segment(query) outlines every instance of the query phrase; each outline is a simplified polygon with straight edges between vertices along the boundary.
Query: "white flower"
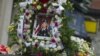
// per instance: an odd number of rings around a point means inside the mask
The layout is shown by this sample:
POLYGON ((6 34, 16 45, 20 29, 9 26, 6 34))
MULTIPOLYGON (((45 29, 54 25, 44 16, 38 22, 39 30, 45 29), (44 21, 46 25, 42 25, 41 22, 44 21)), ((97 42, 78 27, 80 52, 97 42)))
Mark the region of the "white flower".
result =
POLYGON ((55 15, 55 18, 58 18, 58 15, 55 15))
POLYGON ((22 43, 22 39, 19 39, 18 42, 21 43, 22 43))
POLYGON ((40 0, 35 0, 38 1, 40 0))
POLYGON ((45 46, 45 42, 43 41, 40 42, 40 47, 44 47, 45 46))
POLYGON ((91 50, 90 49, 89 46, 86 42, 84 43, 83 44, 83 48, 87 51, 91 50))
POLYGON ((52 30, 52 35, 54 36, 59 34, 57 34, 58 32, 58 28, 56 27, 55 26, 52 30))
POLYGON ((27 40, 32 41, 32 39, 30 38, 27 40))
POLYGON ((55 48, 54 47, 54 51, 57 51, 59 49, 55 48))
POLYGON ((29 42, 25 42, 26 47, 30 46, 32 44, 30 42, 28 43, 29 42))
POLYGON ((37 4, 38 3, 34 1, 33 4, 37 4))
POLYGON ((76 41, 76 37, 72 36, 71 35, 71 40, 74 41, 76 41))
POLYGON ((25 8, 27 4, 26 2, 20 2, 19 4, 21 8, 25 8))
POLYGON ((53 49, 50 49, 50 51, 53 51, 53 49))
POLYGON ((30 13, 28 17, 31 18, 32 16, 30 13))
POLYGON ((44 47, 44 43, 40 43, 40 47, 44 47))
POLYGON ((80 38, 77 37, 75 41, 79 43, 81 43, 81 42, 80 38))
POLYGON ((39 41, 37 39, 33 42, 37 43, 39 41))
POLYGON ((53 6, 58 6, 58 4, 56 3, 52 3, 53 6))
POLYGON ((24 15, 22 15, 21 14, 20 19, 24 19, 24 15))
POLYGON ((29 13, 30 12, 28 8, 27 10, 26 8, 25 13, 29 13))
POLYGON ((46 4, 42 5, 45 7, 48 5, 46 4))
POLYGON ((52 43, 48 46, 51 48, 56 48, 58 46, 54 43, 52 43))
POLYGON ((26 31, 28 32, 26 33, 30 33, 30 29, 26 31))
POLYGON ((64 7, 60 5, 56 10, 57 15, 58 14, 61 14, 64 9, 64 7))
POLYGON ((80 38, 81 42, 85 42, 83 41, 85 40, 81 39, 80 38))
POLYGON ((67 0, 63 0, 62 2, 62 0, 58 0, 58 2, 61 6, 63 3, 65 4, 67 0))
POLYGON ((32 20, 30 20, 30 23, 32 23, 32 20))
POLYGON ((61 50, 62 48, 63 47, 59 46, 58 45, 57 50, 61 50))
POLYGON ((47 48, 46 46, 45 50, 49 50, 48 46, 47 48))
POLYGON ((93 49, 92 51, 90 48, 89 54, 90 52, 91 56, 94 55, 93 49))
POLYGON ((46 44, 49 44, 50 42, 51 41, 46 41, 46 44))
POLYGON ((79 51, 84 53, 85 51, 81 48, 79 48, 79 51))
POLYGON ((45 47, 43 48, 49 48, 49 44, 45 44, 45 47))
POLYGON ((27 17, 25 18, 29 20, 32 16, 30 13, 28 16, 24 16, 27 17))
POLYGON ((29 24, 25 24, 24 27, 25 28, 30 28, 30 25, 29 24))
POLYGON ((35 42, 32 42, 32 45, 35 45, 35 42))

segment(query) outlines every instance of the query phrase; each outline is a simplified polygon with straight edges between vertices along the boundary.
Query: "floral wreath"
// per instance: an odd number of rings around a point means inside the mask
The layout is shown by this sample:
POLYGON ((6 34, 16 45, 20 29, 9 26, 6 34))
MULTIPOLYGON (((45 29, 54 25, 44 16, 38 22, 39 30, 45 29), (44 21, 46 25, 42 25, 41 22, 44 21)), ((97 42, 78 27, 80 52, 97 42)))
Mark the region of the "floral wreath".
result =
MULTIPOLYGON (((57 56, 62 54, 65 50, 67 53, 67 55, 71 56, 78 55, 79 53, 79 56, 81 52, 82 55, 93 55, 92 51, 89 50, 92 50, 89 46, 85 40, 74 37, 72 35, 74 30, 73 30, 68 27, 68 23, 70 20, 72 18, 65 15, 66 11, 67 10, 71 12, 73 11, 73 8, 71 2, 69 0, 65 1, 67 0, 62 1, 58 0, 25 0, 24 2, 20 1, 19 2, 15 4, 15 8, 20 9, 17 13, 18 13, 9 27, 9 37, 11 37, 12 42, 7 44, 10 44, 8 45, 14 48, 13 46, 17 45, 18 47, 18 49, 14 51, 14 54, 24 55, 29 56, 27 55, 43 56, 57 56), (40 14, 39 13, 43 15, 44 13, 47 17, 50 13, 51 14, 54 16, 51 18, 56 19, 55 24, 60 26, 53 28, 54 30, 60 32, 60 34, 56 34, 60 36, 56 38, 54 35, 52 38, 46 38, 40 37, 40 40, 37 36, 33 36, 33 30, 34 32, 33 25, 34 20, 35 22, 36 15, 40 14), (79 41, 80 42, 75 41, 78 39, 79 41), (82 43, 83 45, 80 44, 82 43), (44 39, 41 39, 42 38, 44 39), (83 47, 80 47, 81 46, 83 47), (77 54, 76 53, 77 51, 77 54)), ((39 29, 37 28, 39 27, 35 28, 35 29, 39 29)))

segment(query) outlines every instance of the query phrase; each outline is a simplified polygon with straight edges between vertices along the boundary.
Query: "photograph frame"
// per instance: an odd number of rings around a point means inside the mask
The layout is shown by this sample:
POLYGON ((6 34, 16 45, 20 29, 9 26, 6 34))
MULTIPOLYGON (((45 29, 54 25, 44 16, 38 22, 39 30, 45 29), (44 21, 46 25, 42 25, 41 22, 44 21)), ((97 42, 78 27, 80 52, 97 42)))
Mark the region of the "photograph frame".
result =
POLYGON ((51 14, 40 13, 36 15, 35 14, 35 19, 33 25, 33 31, 32 36, 33 38, 42 39, 50 40, 52 37, 51 36, 49 27, 52 20, 54 16, 55 15, 51 14), (40 35, 38 34, 42 25, 46 25, 47 23, 47 31, 44 32, 44 35, 42 31, 41 30, 42 34, 40 32, 40 35), (47 33, 48 33, 48 34, 47 35, 47 33), (41 35, 42 35, 42 36, 41 37, 41 35))

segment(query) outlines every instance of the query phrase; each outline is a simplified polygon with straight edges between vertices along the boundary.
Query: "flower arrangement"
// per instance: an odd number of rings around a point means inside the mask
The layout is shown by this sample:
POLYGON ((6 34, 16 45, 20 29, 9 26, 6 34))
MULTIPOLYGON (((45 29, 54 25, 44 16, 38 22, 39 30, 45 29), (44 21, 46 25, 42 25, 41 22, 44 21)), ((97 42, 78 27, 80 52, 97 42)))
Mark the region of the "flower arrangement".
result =
POLYGON ((11 51, 9 47, 2 45, 0 45, 0 54, 5 54, 3 55, 8 54, 11 52, 11 51))
POLYGON ((72 36, 71 39, 73 41, 77 43, 77 47, 78 47, 77 51, 78 51, 77 55, 80 56, 95 56, 93 52, 93 51, 92 47, 91 47, 89 42, 88 42, 83 39, 78 38, 80 37, 76 37, 72 36))
POLYGON ((45 40, 33 39, 29 38, 29 39, 26 40, 28 41, 24 41, 20 39, 19 40, 19 46, 20 46, 16 51, 15 49, 16 54, 21 54, 19 55, 23 54, 21 55, 27 55, 25 56, 30 55, 39 55, 46 56, 44 55, 48 56, 50 55, 53 56, 55 54, 56 55, 60 55, 60 54, 62 50, 63 49, 61 45, 57 45, 57 43, 55 39, 54 38, 49 41, 45 40))
POLYGON ((79 54, 83 54, 84 51, 84 54, 87 50, 87 54, 90 50, 90 49, 87 43, 83 40, 78 39, 78 41, 76 41, 76 38, 71 37, 73 34, 74 30, 73 30, 68 27, 68 23, 71 19, 72 18, 65 15, 66 14, 66 10, 70 11, 71 13, 73 9, 71 2, 68 0, 60 1, 62 0, 26 0, 24 1, 22 0, 19 1, 17 4, 15 8, 18 7, 17 10, 18 10, 12 24, 8 27, 9 33, 9 37, 11 37, 11 41, 13 42, 9 43, 9 46, 12 47, 13 51, 13 54, 16 55, 33 56, 57 56, 62 55, 60 54, 64 51, 68 52, 67 54, 70 56, 75 56, 76 49, 77 50, 79 51, 77 55, 82 56, 79 54), (42 34, 37 34, 40 32, 42 32, 42 34), (43 36, 38 36, 38 35, 42 35, 43 36), (22 1, 23 2, 19 2, 21 1, 22 1), (65 50, 68 49, 67 51, 65 50))
MULTIPOLYGON (((56 10, 62 11, 65 9, 60 5, 55 5, 59 7, 57 9, 54 4, 53 6, 52 3, 52 2, 56 2, 57 4, 57 1, 41 0, 28 0, 27 2, 27 0, 24 2, 20 2, 18 3, 20 7, 17 7, 21 10, 18 10, 22 13, 17 12, 20 13, 16 15, 19 17, 16 17, 20 19, 19 20, 11 24, 8 28, 9 32, 9 36, 13 38, 11 38, 12 43, 10 43, 9 47, 10 45, 13 49, 16 45, 18 47, 13 50, 15 53, 13 54, 26 55, 38 55, 42 56, 46 55, 46 56, 50 55, 52 56, 55 55, 53 54, 58 55, 62 52, 63 48, 64 48, 60 39, 57 35, 59 35, 58 32, 58 27, 59 29, 58 23, 60 26, 60 23, 61 19, 60 21, 58 20, 62 17, 60 17, 56 14, 60 14, 57 12, 53 12, 56 10), (49 32, 53 32, 51 33, 53 34, 47 33, 50 34, 50 38, 48 37, 46 37, 44 38, 45 35, 41 37, 38 37, 32 36, 33 31, 35 32, 32 25, 33 25, 33 21, 36 20, 32 18, 34 18, 39 14, 41 13, 46 15, 44 16, 48 18, 49 18, 51 17, 47 17, 49 16, 47 15, 54 14, 52 18, 54 18, 58 19, 56 21, 52 21, 54 25, 54 26, 47 22, 46 24, 49 24, 52 30, 49 30, 49 32), (57 33, 55 32, 56 29, 57 33), (54 11, 53 9, 54 7, 54 11), (54 34, 56 33, 56 35, 54 34), (40 39, 41 38, 43 39, 40 39)), ((42 27, 44 27, 45 24, 44 23, 42 27)), ((38 30, 39 29, 35 30, 38 31, 38 30)), ((53 20, 55 19, 51 19, 53 20)), ((34 24, 36 24, 35 22, 34 24)), ((61 15, 61 12, 60 13, 61 15)), ((41 26, 41 23, 40 24, 41 26)))

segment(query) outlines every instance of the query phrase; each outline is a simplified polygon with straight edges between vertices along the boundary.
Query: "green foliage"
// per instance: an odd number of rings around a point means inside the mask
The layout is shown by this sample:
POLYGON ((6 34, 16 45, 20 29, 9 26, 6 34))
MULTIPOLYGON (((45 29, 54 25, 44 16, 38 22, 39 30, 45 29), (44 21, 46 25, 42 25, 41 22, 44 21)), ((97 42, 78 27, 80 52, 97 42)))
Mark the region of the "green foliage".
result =
POLYGON ((65 5, 64 3, 63 6, 65 9, 66 10, 73 11, 74 10, 73 5, 70 1, 71 0, 67 0, 65 5))
POLYGON ((69 18, 65 18, 65 20, 64 18, 62 22, 63 26, 60 28, 61 36, 60 37, 63 43, 65 50, 68 49, 67 51, 70 52, 68 54, 69 56, 73 56, 76 50, 78 50, 77 45, 78 47, 77 43, 76 43, 72 41, 71 41, 70 37, 74 34, 74 30, 73 30, 68 27, 68 23, 69 19, 68 21, 69 18))
POLYGON ((14 13, 13 13, 14 15, 13 15, 14 17, 13 16, 11 21, 11 25, 8 27, 9 42, 8 42, 8 46, 10 46, 10 47, 13 46, 14 44, 18 43, 18 37, 17 37, 17 24, 19 22, 19 16, 24 12, 20 9, 20 7, 19 7, 19 2, 23 1, 23 0, 14 0, 14 4, 13 4, 14 5, 13 8, 15 10, 14 13), (20 10, 19 9, 20 9, 20 10))
POLYGON ((60 37, 64 46, 65 52, 67 49, 67 52, 68 56, 74 56, 76 51, 78 50, 78 44, 75 42, 70 40, 72 39, 70 38, 74 33, 74 29, 73 31, 70 27, 69 29, 68 23, 72 21, 72 17, 65 15, 66 13, 66 10, 68 11, 71 12, 73 12, 72 2, 71 4, 69 0, 67 0, 66 4, 64 5, 63 5, 65 9, 67 9, 64 11, 63 16, 62 25, 63 25, 60 29, 61 36, 60 37))

